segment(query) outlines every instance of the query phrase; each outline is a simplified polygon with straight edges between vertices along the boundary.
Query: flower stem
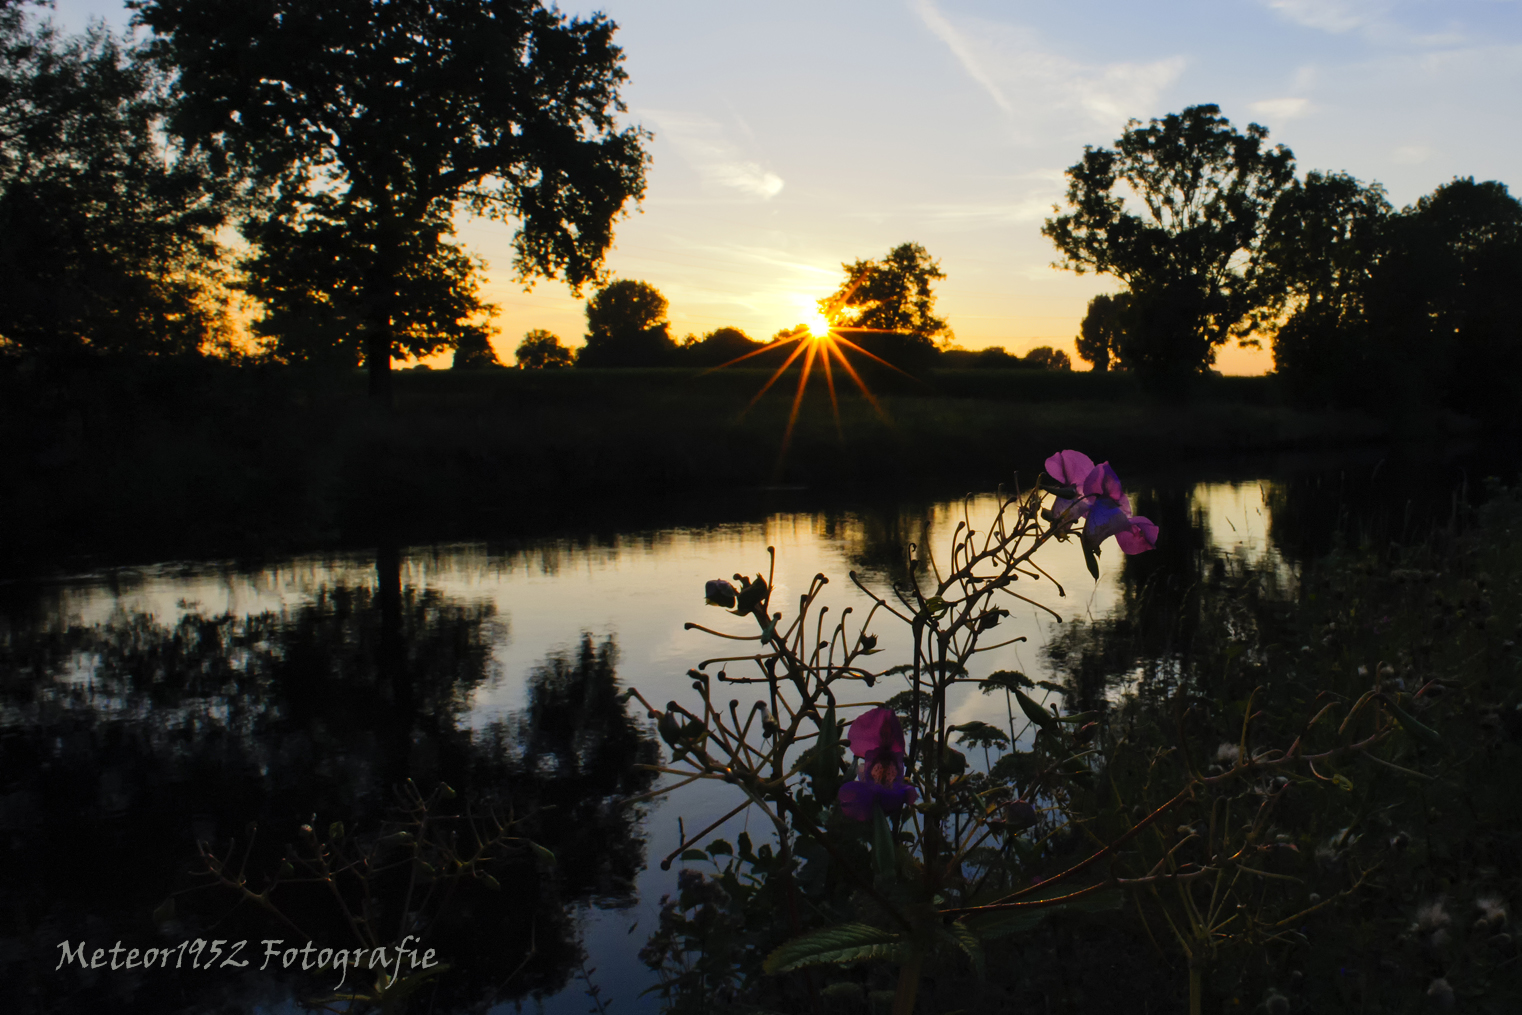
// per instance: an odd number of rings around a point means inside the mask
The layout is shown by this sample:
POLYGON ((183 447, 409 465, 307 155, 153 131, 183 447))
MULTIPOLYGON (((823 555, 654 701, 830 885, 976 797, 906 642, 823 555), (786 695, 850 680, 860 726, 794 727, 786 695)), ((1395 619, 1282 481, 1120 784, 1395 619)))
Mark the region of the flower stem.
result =
MULTIPOLYGON (((916 949, 902 965, 891 1015, 912 1015, 916 1005, 917 993, 920 982, 924 956, 916 949)), ((1194 1015, 1199 1015, 1196 1008, 1194 1015)))

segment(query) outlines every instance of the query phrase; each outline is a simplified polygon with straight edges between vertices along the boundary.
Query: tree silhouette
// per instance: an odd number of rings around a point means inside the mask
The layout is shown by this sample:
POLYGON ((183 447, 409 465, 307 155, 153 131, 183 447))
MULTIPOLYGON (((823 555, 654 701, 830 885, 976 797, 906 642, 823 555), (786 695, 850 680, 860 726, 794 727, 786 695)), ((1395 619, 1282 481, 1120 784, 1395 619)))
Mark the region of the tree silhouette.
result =
POLYGON ((574 355, 571 349, 565 346, 557 336, 547 330, 533 329, 526 333, 515 354, 519 366, 524 369, 542 369, 568 367, 574 363, 574 355))
POLYGON ((653 286, 641 281, 618 279, 596 293, 585 307, 588 324, 586 343, 577 358, 577 365, 588 367, 641 367, 661 365, 670 361, 676 346, 670 335, 666 316, 668 302, 653 286))
POLYGON ((0 278, 0 342, 33 354, 86 352, 193 353, 227 338, 226 293, 221 284, 214 233, 226 216, 225 195, 214 186, 204 161, 194 155, 171 157, 160 142, 165 79, 131 47, 97 24, 82 36, 62 39, 50 25, 36 25, 13 0, 0 4, 0 278))
POLYGON ((1522 278, 1522 203, 1510 195, 1506 186, 1496 181, 1476 182, 1473 178, 1455 178, 1391 220, 1389 245, 1372 274, 1370 295, 1365 299, 1371 332, 1381 345, 1380 353, 1413 364, 1410 374, 1402 377, 1415 397, 1439 398, 1452 408, 1499 422, 1517 422, 1522 413, 1522 316, 1517 279, 1522 278))
POLYGON ((1389 368, 1373 362, 1366 309, 1370 281, 1388 240, 1390 208, 1380 184, 1365 185, 1348 174, 1311 172, 1282 192, 1271 215, 1262 249, 1262 269, 1275 277, 1275 286, 1285 303, 1283 324, 1274 331, 1273 350, 1276 372, 1300 400, 1368 402, 1378 387, 1389 395, 1389 368))
POLYGON ((362 345, 373 396, 389 400, 391 358, 400 334, 407 335, 412 287, 439 263, 459 263, 446 235, 456 207, 517 222, 515 268, 520 279, 563 277, 574 289, 598 277, 613 225, 628 199, 643 195, 646 134, 638 128, 617 129, 623 53, 611 42, 616 25, 599 14, 583 21, 528 1, 460 0, 442 5, 419 0, 277 0, 253 6, 239 0, 132 0, 137 22, 155 31, 149 48, 162 65, 176 71, 181 95, 170 126, 192 149, 205 149, 249 182, 266 204, 253 236, 263 242, 259 223, 274 220, 301 235, 343 224, 347 256, 357 257, 354 307, 363 318, 362 345))
MULTIPOLYGON (((350 232, 343 207, 330 195, 313 195, 303 208, 256 214, 245 219, 240 230, 253 246, 250 254, 239 262, 244 276, 239 286, 261 304, 262 315, 252 322, 252 332, 268 341, 269 351, 282 363, 352 367, 367 362, 375 249, 364 236, 350 232)), ((409 268, 392 283, 393 306, 389 318, 392 352, 420 358, 453 347, 477 345, 490 329, 486 323, 498 308, 479 299, 479 261, 445 237, 453 233, 448 222, 434 222, 408 241, 402 256, 409 268)))
POLYGON ((467 329, 461 334, 456 344, 452 365, 452 369, 480 369, 503 366, 490 340, 490 329, 484 326, 476 326, 467 329))
POLYGON ((1130 293, 1096 295, 1090 302, 1075 343, 1079 357, 1090 364, 1094 372, 1108 372, 1113 365, 1117 370, 1125 367, 1119 356, 1124 342, 1127 315, 1131 304, 1130 293))
POLYGON ((765 344, 753 340, 740 329, 731 327, 722 327, 703 336, 701 340, 689 335, 689 341, 682 346, 682 359, 688 363, 700 366, 716 366, 724 364, 762 348, 765 344))
POLYGON ((1236 131, 1215 105, 1198 105, 1143 125, 1132 119, 1114 149, 1086 147, 1082 161, 1067 169, 1069 213, 1047 220, 1042 231, 1062 253, 1061 267, 1113 275, 1128 285, 1134 302, 1122 358, 1133 368, 1151 375, 1198 373, 1213 364, 1216 348, 1234 335, 1246 343, 1258 324, 1257 314, 1273 300, 1255 269, 1255 258, 1269 211, 1293 176, 1293 154, 1283 145, 1268 149, 1266 128, 1250 123, 1245 134, 1236 131), (1145 214, 1131 213, 1121 188, 1129 188, 1145 214))
POLYGON ((1021 359, 1023 365, 1040 369, 1066 371, 1071 370, 1071 360, 1065 351, 1046 346, 1041 346, 1032 349, 1021 359))
POLYGON ((859 260, 841 265, 846 277, 834 294, 819 303, 830 322, 843 328, 857 328, 900 335, 927 349, 934 349, 937 342, 948 344, 955 338, 945 320, 934 316, 935 297, 932 288, 933 283, 946 277, 936 260, 918 243, 904 243, 892 249, 880 260, 859 260))

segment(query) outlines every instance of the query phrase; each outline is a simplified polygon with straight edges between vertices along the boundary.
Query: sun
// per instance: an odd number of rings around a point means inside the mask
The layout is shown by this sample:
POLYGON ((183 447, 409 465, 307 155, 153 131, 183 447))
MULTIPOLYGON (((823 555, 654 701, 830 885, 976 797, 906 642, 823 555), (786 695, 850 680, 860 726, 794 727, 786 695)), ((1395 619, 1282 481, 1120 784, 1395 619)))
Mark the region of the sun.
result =
POLYGON ((832 316, 838 316, 846 301, 864 279, 864 275, 854 281, 842 296, 821 303, 820 309, 807 314, 803 327, 782 333, 770 344, 743 354, 704 372, 710 373, 762 355, 791 350, 746 407, 745 412, 753 407, 796 361, 802 359, 799 377, 776 465, 776 475, 780 476, 783 464, 810 378, 816 365, 823 374, 838 435, 843 439, 834 369, 839 368, 854 384, 873 409, 885 422, 889 420, 888 414, 847 357, 849 351, 907 376, 903 370, 847 338, 844 332, 877 332, 885 330, 832 322, 832 316))

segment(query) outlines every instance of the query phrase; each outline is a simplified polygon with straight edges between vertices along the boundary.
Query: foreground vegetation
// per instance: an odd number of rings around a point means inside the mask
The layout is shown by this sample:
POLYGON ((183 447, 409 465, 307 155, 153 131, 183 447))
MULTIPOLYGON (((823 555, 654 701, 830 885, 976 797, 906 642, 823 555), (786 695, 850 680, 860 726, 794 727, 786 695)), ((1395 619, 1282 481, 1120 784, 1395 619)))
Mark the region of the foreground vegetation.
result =
MULTIPOLYGON (((688 866, 645 953, 675 1011, 738 1012, 797 1010, 813 995, 827 1011, 1242 1011, 1287 1012, 1514 1011, 1522 998, 1522 955, 1510 925, 1522 879, 1522 789, 1508 775, 1522 759, 1522 545, 1511 526, 1522 498, 1491 483, 1492 500, 1478 513, 1457 502, 1448 524, 1418 542, 1344 545, 1296 577, 1269 561, 1195 554, 1194 577, 1149 554, 1128 561, 1125 604, 1115 616, 1075 627, 1048 649, 1071 725, 1024 699, 1012 708, 1009 736, 980 722, 962 726, 961 746, 995 749, 987 769, 935 739, 937 690, 924 716, 916 785, 931 787, 898 835, 857 825, 830 809, 839 777, 812 747, 796 769, 806 776, 778 812, 782 847, 715 841, 682 856, 688 866), (942 871, 930 829, 955 814, 989 826, 983 838, 942 871), (1027 909, 986 910, 1012 893, 1027 909), (933 883, 934 898, 915 894, 920 878, 933 883), (1038 726, 1035 742, 1008 747, 1038 726)), ((687 764, 722 750, 729 738, 710 715, 705 743, 672 702, 661 734, 687 764)), ((878 688, 914 729, 916 706, 887 670, 878 688)), ((985 694, 1033 687, 1021 674, 980 675, 985 694)), ((813 717, 826 744, 838 736, 832 699, 813 717)), ((738 764, 725 776, 771 801, 774 783, 750 784, 738 764)), ((710 677, 693 671, 706 705, 710 677)))
POLYGON ((18 369, 0 373, 0 432, 7 482, 0 498, 0 519, 27 539, 7 542, 6 555, 58 564, 60 554, 105 553, 139 557, 282 550, 399 536, 411 540, 518 536, 569 523, 607 526, 612 498, 620 524, 637 523, 641 509, 676 521, 722 521, 719 511, 751 511, 760 487, 785 485, 830 492, 937 489, 996 482, 1062 443, 1082 443, 1103 456, 1124 448, 1132 462, 1345 444, 1390 438, 1393 426, 1369 416, 1296 410, 1280 405, 1267 378, 1218 378, 1187 400, 1162 402, 1142 393, 1126 375, 982 370, 933 373, 924 381, 869 374, 883 414, 857 394, 841 393, 838 426, 822 386, 812 382, 784 456, 782 446, 795 381, 787 376, 751 410, 744 411, 767 377, 756 371, 410 371, 398 375, 394 412, 377 411, 367 400, 362 376, 230 367, 210 360, 102 363, 54 374, 18 369), (753 490, 717 509, 717 490, 753 490))

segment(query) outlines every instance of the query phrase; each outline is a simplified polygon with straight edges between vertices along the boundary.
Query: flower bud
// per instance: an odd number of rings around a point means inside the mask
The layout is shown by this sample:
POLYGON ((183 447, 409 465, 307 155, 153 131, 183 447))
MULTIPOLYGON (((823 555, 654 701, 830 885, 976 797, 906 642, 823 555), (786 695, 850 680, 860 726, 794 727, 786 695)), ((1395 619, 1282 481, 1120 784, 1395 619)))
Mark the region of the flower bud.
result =
POLYGON ((705 598, 707 603, 728 608, 733 608, 737 600, 737 590, 729 581, 722 579, 714 579, 707 582, 705 588, 705 598))

